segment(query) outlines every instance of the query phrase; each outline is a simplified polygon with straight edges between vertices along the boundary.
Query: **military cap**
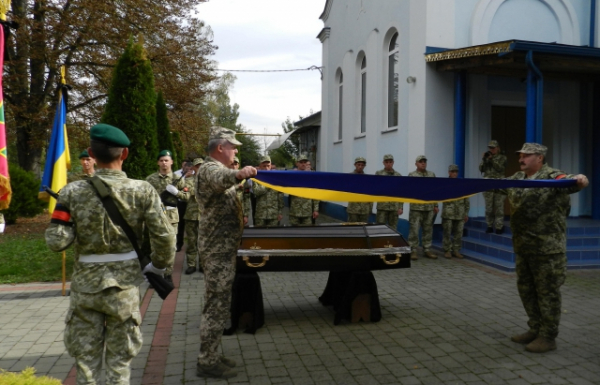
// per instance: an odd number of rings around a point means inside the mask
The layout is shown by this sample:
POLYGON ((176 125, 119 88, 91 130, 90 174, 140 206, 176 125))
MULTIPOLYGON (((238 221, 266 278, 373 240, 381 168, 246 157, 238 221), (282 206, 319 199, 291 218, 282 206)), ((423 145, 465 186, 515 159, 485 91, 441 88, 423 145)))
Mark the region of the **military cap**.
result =
POLYGON ((84 158, 90 157, 89 153, 88 153, 87 149, 86 149, 82 151, 79 156, 79 159, 84 158))
POLYGON ((269 155, 265 155, 261 157, 259 163, 267 162, 271 162, 271 159, 269 155))
POLYGON ((298 156, 297 161, 308 161, 309 159, 307 154, 306 153, 302 153, 298 156))
POLYGON ((393 162, 394 158, 392 154, 385 154, 383 157, 384 162, 386 160, 392 160, 393 162))
POLYGON ((366 164, 366 159, 363 157, 358 157, 356 158, 354 163, 362 162, 366 164))
POLYGON ((157 160, 161 158, 161 157, 168 156, 172 158, 173 158, 172 152, 169 150, 162 150, 158 155, 157 160))
POLYGON ((118 128, 104 123, 100 123, 92 127, 90 131, 90 139, 93 141, 101 142, 113 147, 129 147, 131 143, 129 139, 123 131, 118 128))
POLYGON ((239 160, 240 159, 236 156, 234 156, 234 163, 240 163, 239 160))
POLYGON ((494 148, 499 147, 499 144, 497 140, 492 140, 488 143, 488 147, 490 148, 494 148))
POLYGON ((524 143, 524 144, 521 150, 517 151, 517 153, 532 154, 537 154, 541 155, 546 156, 547 150, 548 150, 546 146, 536 143, 524 143))
POLYGON ((232 144, 237 145, 242 145, 242 143, 235 139, 235 131, 222 127, 217 126, 213 126, 210 130, 210 136, 209 140, 225 139, 232 144))
POLYGON ((416 157, 416 162, 421 162, 419 161, 423 160, 427 161, 427 159, 425 155, 420 155, 416 157))
POLYGON ((448 170, 449 171, 459 171, 459 169, 458 165, 452 164, 453 165, 449 165, 448 170))
POLYGON ((199 164, 201 164, 205 161, 201 158, 195 158, 192 163, 193 166, 195 166, 199 164))

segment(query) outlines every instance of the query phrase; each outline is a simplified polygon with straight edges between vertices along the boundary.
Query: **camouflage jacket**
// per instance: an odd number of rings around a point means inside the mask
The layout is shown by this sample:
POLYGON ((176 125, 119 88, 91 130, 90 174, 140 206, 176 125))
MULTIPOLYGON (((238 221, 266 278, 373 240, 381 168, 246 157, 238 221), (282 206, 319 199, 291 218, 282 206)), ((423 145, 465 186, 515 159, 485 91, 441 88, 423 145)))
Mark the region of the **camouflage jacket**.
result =
MULTIPOLYGON (((510 224, 513 235, 513 245, 515 253, 523 255, 536 255, 566 253, 566 219, 570 205, 570 199, 569 195, 579 191, 578 186, 568 188, 513 188, 497 191, 507 195, 511 208, 510 224)), ((573 174, 568 174, 544 164, 536 174, 528 179, 524 172, 519 172, 508 178, 517 180, 530 179, 551 179, 574 178, 573 174)))
POLYGON ((199 220, 201 213, 198 205, 196 201, 195 192, 195 176, 192 177, 184 178, 185 182, 185 187, 187 187, 187 193, 189 194, 189 198, 187 204, 186 210, 184 216, 184 220, 199 220))
MULTIPOLYGON (((134 249, 123 230, 111 221, 93 185, 88 181, 78 181, 66 185, 62 190, 50 225, 45 234, 46 243, 52 251, 62 251, 74 243, 76 255, 107 254, 116 254, 130 252, 134 249)), ((172 265, 175 246, 175 236, 173 228, 169 223, 158 195, 151 185, 144 181, 128 179, 123 171, 100 169, 95 174, 112 189, 111 196, 119 210, 136 235, 139 244, 141 244, 144 226, 148 229, 152 248, 151 259, 154 266, 161 269, 172 265)), ((137 286, 144 281, 137 257, 131 260, 101 263, 75 263, 71 287, 75 291, 86 293, 96 293, 110 287, 125 289, 137 286)))
POLYGON ((89 174, 82 172, 78 173, 70 173, 68 176, 67 183, 75 182, 76 181, 83 180, 91 178, 94 174, 89 174))
POLYGON ((238 197, 242 203, 243 217, 250 217, 251 207, 251 202, 250 197, 251 199, 250 185, 248 184, 248 180, 244 180, 236 186, 236 193, 238 197))
MULTIPOLYGON (((403 208, 404 203, 402 202, 378 202, 377 205, 377 210, 396 211, 403 208)), ((375 175, 399 176, 401 176, 402 175, 394 170, 393 170, 389 172, 384 169, 378 171, 376 171, 375 175)))
POLYGON ((178 211, 176 208, 178 200, 188 201, 189 197, 189 193, 185 188, 185 178, 180 178, 171 172, 165 175, 156 172, 148 176, 146 179, 155 189, 158 193, 167 211, 167 216, 169 219, 171 224, 179 222, 179 216, 178 211), (166 192, 166 186, 169 184, 173 184, 179 191, 176 196, 166 192))
POLYGON ((312 217, 313 212, 319 212, 319 205, 320 201, 308 199, 290 195, 290 203, 289 216, 298 217, 312 217))
MULTIPOLYGON (((372 213, 373 203, 371 202, 349 202, 347 208, 347 213, 350 214, 370 214, 372 213)), ((351 173, 355 174, 358 174, 356 170, 351 173)), ((359 174, 365 174, 363 173, 365 172, 361 173, 359 174)), ((388 204, 390 203, 386 203, 384 204, 388 204)))
POLYGON ((499 153, 495 155, 485 158, 480 162, 479 169, 485 178, 495 179, 504 178, 507 161, 507 159, 505 155, 499 153))
POLYGON ((284 206, 283 199, 283 193, 274 190, 254 182, 253 186, 253 190, 256 197, 256 201, 255 218, 262 219, 277 219, 278 215, 282 215, 284 206))
POLYGON ((236 253, 240 243, 243 229, 243 218, 242 203, 237 195, 237 186, 240 182, 236 177, 237 171, 228 168, 218 161, 209 156, 199 168, 195 188, 196 200, 202 213, 199 222, 198 250, 200 255, 207 256, 214 253, 236 253))
MULTIPOLYGON (((438 207, 438 203, 427 204, 411 203, 410 206, 410 210, 423 211, 430 211, 434 210, 435 207, 438 207)), ((426 172, 424 173, 419 172, 415 170, 409 173, 408 176, 413 177, 436 177, 435 173, 426 170, 426 172)))
POLYGON ((469 198, 460 199, 448 202, 444 202, 443 205, 441 217, 444 219, 461 220, 468 216, 470 208, 470 203, 469 198))

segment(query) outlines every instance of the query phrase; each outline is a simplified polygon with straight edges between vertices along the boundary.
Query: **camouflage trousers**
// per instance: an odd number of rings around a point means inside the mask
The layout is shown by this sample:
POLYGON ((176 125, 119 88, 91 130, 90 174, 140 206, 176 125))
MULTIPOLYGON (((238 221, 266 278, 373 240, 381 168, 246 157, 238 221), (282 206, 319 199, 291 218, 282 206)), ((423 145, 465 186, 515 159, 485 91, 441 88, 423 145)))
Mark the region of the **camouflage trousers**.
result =
POLYGON ((488 191, 483 193, 485 204, 485 214, 487 226, 493 228, 497 229, 501 229, 504 225, 504 203, 506 196, 504 195, 488 191))
POLYGON ((98 293, 80 293, 72 290, 70 296, 70 305, 65 322, 64 343, 69 354, 75 358, 77 371, 76 378, 76 384, 99 384, 104 351, 106 346, 105 364, 107 384, 130 384, 130 363, 140 350, 142 346, 142 335, 139 327, 141 323, 139 287, 123 290, 112 286, 98 293))
POLYGON ((558 335, 558 330, 561 314, 561 297, 560 288, 565 281, 567 260, 566 254, 561 254, 516 256, 517 286, 521 300, 528 317, 528 326, 533 333, 552 339, 558 335))
MULTIPOLYGON (((165 275, 172 275, 173 270, 173 266, 169 266, 171 267, 167 267, 165 271, 165 275)), ((178 232, 178 222, 175 222, 171 224, 173 226, 174 232, 176 235, 178 232)), ((173 251, 173 261, 175 260, 176 248, 174 248, 173 251)))
POLYGON ((358 214, 348 213, 348 222, 352 223, 361 222, 368 223, 369 214, 358 214))
POLYGON ((254 221, 254 226, 258 226, 265 227, 263 226, 275 227, 279 225, 278 222, 279 222, 277 218, 271 219, 265 219, 255 218, 254 221))
POLYGON ((216 364, 221 359, 218 350, 225 326, 226 322, 230 319, 230 314, 233 282, 235 277, 235 264, 236 252, 229 252, 227 253, 215 253, 209 254, 204 258, 202 258, 205 285, 204 306, 201 316, 200 331, 200 352, 198 358, 198 363, 202 365, 211 366, 216 364))
POLYGON ((398 212, 395 210, 377 210, 376 219, 376 223, 379 224, 385 224, 395 230, 397 229, 398 217, 398 212))
POLYGON ((289 216, 289 221, 291 226, 311 226, 312 224, 312 218, 310 217, 301 217, 289 216))
POLYGON ((442 219, 443 237, 443 248, 444 252, 459 252, 462 246, 462 239, 464 224, 464 220, 460 219, 459 220, 449 219, 442 219))
POLYGON ((422 227, 422 241, 423 249, 426 251, 430 249, 432 244, 433 220, 434 214, 434 210, 426 211, 409 210, 409 225, 410 225, 408 242, 411 248, 411 251, 416 251, 419 245, 419 231, 422 227))
POLYGON ((184 228, 185 235, 186 253, 186 263, 187 267, 196 267, 197 265, 196 261, 198 256, 198 249, 197 245, 198 241, 198 220, 186 220, 184 228))

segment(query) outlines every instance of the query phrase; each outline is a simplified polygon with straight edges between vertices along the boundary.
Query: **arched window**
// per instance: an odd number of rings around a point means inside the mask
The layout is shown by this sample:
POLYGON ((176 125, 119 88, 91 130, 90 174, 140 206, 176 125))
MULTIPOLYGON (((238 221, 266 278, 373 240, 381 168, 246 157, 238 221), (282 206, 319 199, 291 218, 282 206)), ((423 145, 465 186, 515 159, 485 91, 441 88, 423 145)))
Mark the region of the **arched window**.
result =
POLYGON ((366 56, 362 58, 360 74, 361 72, 360 93, 360 98, 361 102, 360 107, 361 118, 360 129, 360 133, 366 133, 366 101, 367 79, 367 63, 366 56))
POLYGON ((343 124, 342 125, 343 117, 343 74, 340 70, 339 74, 338 89, 338 140, 342 140, 343 124))
POLYGON ((399 124, 398 114, 399 102, 398 95, 399 97, 399 66, 398 62, 399 56, 399 46, 397 42, 398 33, 395 33, 390 40, 388 55, 388 75, 387 80, 388 98, 387 102, 388 118, 388 128, 395 127, 399 124))

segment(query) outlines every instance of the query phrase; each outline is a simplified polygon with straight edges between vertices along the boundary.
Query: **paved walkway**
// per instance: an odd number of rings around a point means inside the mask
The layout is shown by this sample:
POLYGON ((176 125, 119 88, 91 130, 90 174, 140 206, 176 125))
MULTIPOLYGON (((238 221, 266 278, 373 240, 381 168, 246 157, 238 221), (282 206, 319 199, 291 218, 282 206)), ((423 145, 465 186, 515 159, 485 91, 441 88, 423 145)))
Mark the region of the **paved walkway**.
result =
MULTIPOLYGON (((526 318, 518 297, 514 274, 505 274, 467 261, 418 259, 409 269, 374 272, 378 285, 383 317, 381 322, 333 325, 333 310, 320 305, 318 298, 325 286, 328 273, 260 273, 265 309, 265 326, 252 335, 238 330, 237 334, 223 337, 222 347, 225 354, 238 362, 240 373, 228 383, 280 384, 600 384, 600 271, 569 272, 563 291, 563 313, 557 350, 543 355, 524 352, 523 346, 511 342, 508 336, 525 330, 526 318)), ((203 291, 202 274, 182 275, 183 253, 178 253, 175 280, 178 287, 164 303, 152 290, 142 287, 144 347, 133 363, 132 384, 225 384, 225 381, 199 379, 194 375, 199 343, 198 330, 203 291)), ((0 285, 0 368, 17 372, 32 365, 38 372, 58 378, 68 384, 74 384, 73 361, 65 351, 63 344, 63 325, 69 298, 61 296, 60 284, 0 285)))

